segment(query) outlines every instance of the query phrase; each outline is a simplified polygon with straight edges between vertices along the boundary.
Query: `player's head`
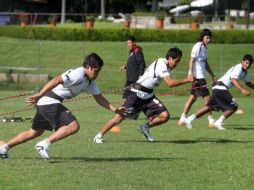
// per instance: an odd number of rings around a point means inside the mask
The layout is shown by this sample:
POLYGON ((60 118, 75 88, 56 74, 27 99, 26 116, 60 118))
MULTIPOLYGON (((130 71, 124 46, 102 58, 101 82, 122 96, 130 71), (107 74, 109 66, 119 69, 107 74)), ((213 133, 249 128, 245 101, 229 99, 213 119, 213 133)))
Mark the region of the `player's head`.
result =
POLYGON ((88 55, 87 55, 83 63, 83 66, 86 70, 86 74, 89 79, 89 80, 93 80, 96 79, 104 63, 103 62, 102 58, 98 55, 96 53, 92 53, 88 55))
POLYGON ((136 44, 136 41, 135 36, 131 35, 129 37, 128 35, 127 42, 127 47, 130 51, 136 44))
POLYGON ((211 30, 210 30, 206 28, 202 30, 200 34, 199 40, 198 41, 207 43, 208 45, 208 43, 212 37, 212 33, 211 30))
POLYGON ((242 68, 245 70, 249 69, 253 62, 253 58, 252 55, 248 54, 245 54, 242 59, 242 68))
POLYGON ((174 69, 176 66, 180 61, 182 56, 182 52, 179 48, 175 47, 174 48, 170 48, 167 53, 165 57, 167 59, 169 67, 172 69, 174 69))

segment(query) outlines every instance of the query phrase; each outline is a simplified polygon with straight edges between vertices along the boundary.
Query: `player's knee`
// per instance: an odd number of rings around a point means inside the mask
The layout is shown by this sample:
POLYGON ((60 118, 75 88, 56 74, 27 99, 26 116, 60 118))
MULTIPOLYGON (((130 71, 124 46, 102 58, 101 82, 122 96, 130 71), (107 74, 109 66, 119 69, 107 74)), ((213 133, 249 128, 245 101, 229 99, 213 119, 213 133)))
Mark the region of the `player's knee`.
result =
POLYGON ((170 117, 170 114, 167 112, 162 112, 160 115, 161 121, 164 123, 168 121, 170 117))
POLYGON ((75 133, 79 131, 80 127, 79 123, 76 121, 73 122, 69 125, 70 129, 72 132, 73 133, 75 133))

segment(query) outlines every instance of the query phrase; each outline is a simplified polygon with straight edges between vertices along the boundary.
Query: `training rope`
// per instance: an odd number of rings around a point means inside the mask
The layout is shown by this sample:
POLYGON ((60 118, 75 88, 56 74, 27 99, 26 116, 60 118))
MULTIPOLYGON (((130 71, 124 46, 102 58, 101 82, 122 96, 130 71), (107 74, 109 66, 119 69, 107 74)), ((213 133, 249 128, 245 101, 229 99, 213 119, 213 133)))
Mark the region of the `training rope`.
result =
MULTIPOLYGON (((173 94, 177 94, 183 92, 193 90, 207 87, 209 84, 201 86, 180 90, 175 90, 166 92, 156 93, 156 96, 164 96, 173 94)), ((9 115, 9 114, 13 115, 17 113, 28 111, 34 109, 34 105, 33 107, 29 106, 28 108, 25 108, 17 110, 6 112, 0 113, 0 116, 9 115)), ((15 98, 32 94, 34 92, 29 92, 25 93, 21 93, 17 95, 1 98, 0 97, 0 101, 3 100, 7 100, 15 98)), ((65 100, 64 103, 67 102, 67 103, 70 102, 82 100, 87 99, 93 97, 92 95, 89 95, 78 98, 74 98, 69 100, 65 100)), ((125 89, 129 89, 129 87, 125 87, 127 88, 122 88, 108 91, 106 92, 102 92, 102 94, 107 94, 119 92, 124 90, 125 89)), ((99 105, 95 105, 97 106, 88 106, 81 108, 74 109, 71 111, 76 111, 93 108, 99 107, 99 105)), ((123 101, 121 100, 116 100, 109 103, 120 103, 123 101)))

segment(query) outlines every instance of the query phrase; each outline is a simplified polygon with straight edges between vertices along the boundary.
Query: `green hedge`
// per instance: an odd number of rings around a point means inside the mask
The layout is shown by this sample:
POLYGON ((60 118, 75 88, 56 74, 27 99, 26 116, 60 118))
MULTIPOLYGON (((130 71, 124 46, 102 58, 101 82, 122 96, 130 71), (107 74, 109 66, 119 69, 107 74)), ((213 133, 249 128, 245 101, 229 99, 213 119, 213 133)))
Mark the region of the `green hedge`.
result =
MULTIPOLYGON (((40 27, 36 26, 36 27, 29 26, 25 27, 15 26, 0 26, 0 36, 22 38, 28 39, 47 40, 77 41, 125 41, 128 35, 135 35, 139 41, 170 42, 180 42, 184 43, 195 42, 199 36, 200 30, 179 30, 171 29, 173 30, 165 29, 94 29, 72 28, 60 28, 40 27)), ((213 43, 254 43, 254 32, 247 30, 213 30, 213 43)))

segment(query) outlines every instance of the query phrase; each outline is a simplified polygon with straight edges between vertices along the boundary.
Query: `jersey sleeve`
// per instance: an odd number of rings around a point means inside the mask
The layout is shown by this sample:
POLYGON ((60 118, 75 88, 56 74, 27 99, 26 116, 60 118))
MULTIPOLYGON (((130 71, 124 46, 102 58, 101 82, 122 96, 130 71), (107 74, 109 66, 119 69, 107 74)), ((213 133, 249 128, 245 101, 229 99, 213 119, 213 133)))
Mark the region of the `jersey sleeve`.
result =
POLYGON ((66 87, 67 87, 81 83, 84 79, 84 72, 83 70, 78 68, 79 69, 72 69, 67 71, 61 75, 61 76, 63 80, 63 86, 66 87))
POLYGON ((167 67, 163 60, 164 59, 159 59, 157 63, 156 70, 155 69, 156 75, 156 76, 160 76, 158 77, 162 78, 166 76, 169 76, 168 68, 167 67))
POLYGON ((239 66, 235 66, 232 70, 230 76, 231 79, 237 79, 238 80, 242 71, 241 67, 239 66))
POLYGON ((251 82, 250 78, 249 73, 247 73, 244 79, 244 82, 247 83, 251 82))
POLYGON ((89 93, 93 95, 97 95, 100 94, 100 90, 96 84, 96 82, 95 81, 91 81, 91 83, 85 90, 85 92, 89 93))
POLYGON ((199 52, 201 47, 200 48, 200 43, 196 43, 193 47, 191 53, 191 57, 197 58, 199 56, 199 52))

